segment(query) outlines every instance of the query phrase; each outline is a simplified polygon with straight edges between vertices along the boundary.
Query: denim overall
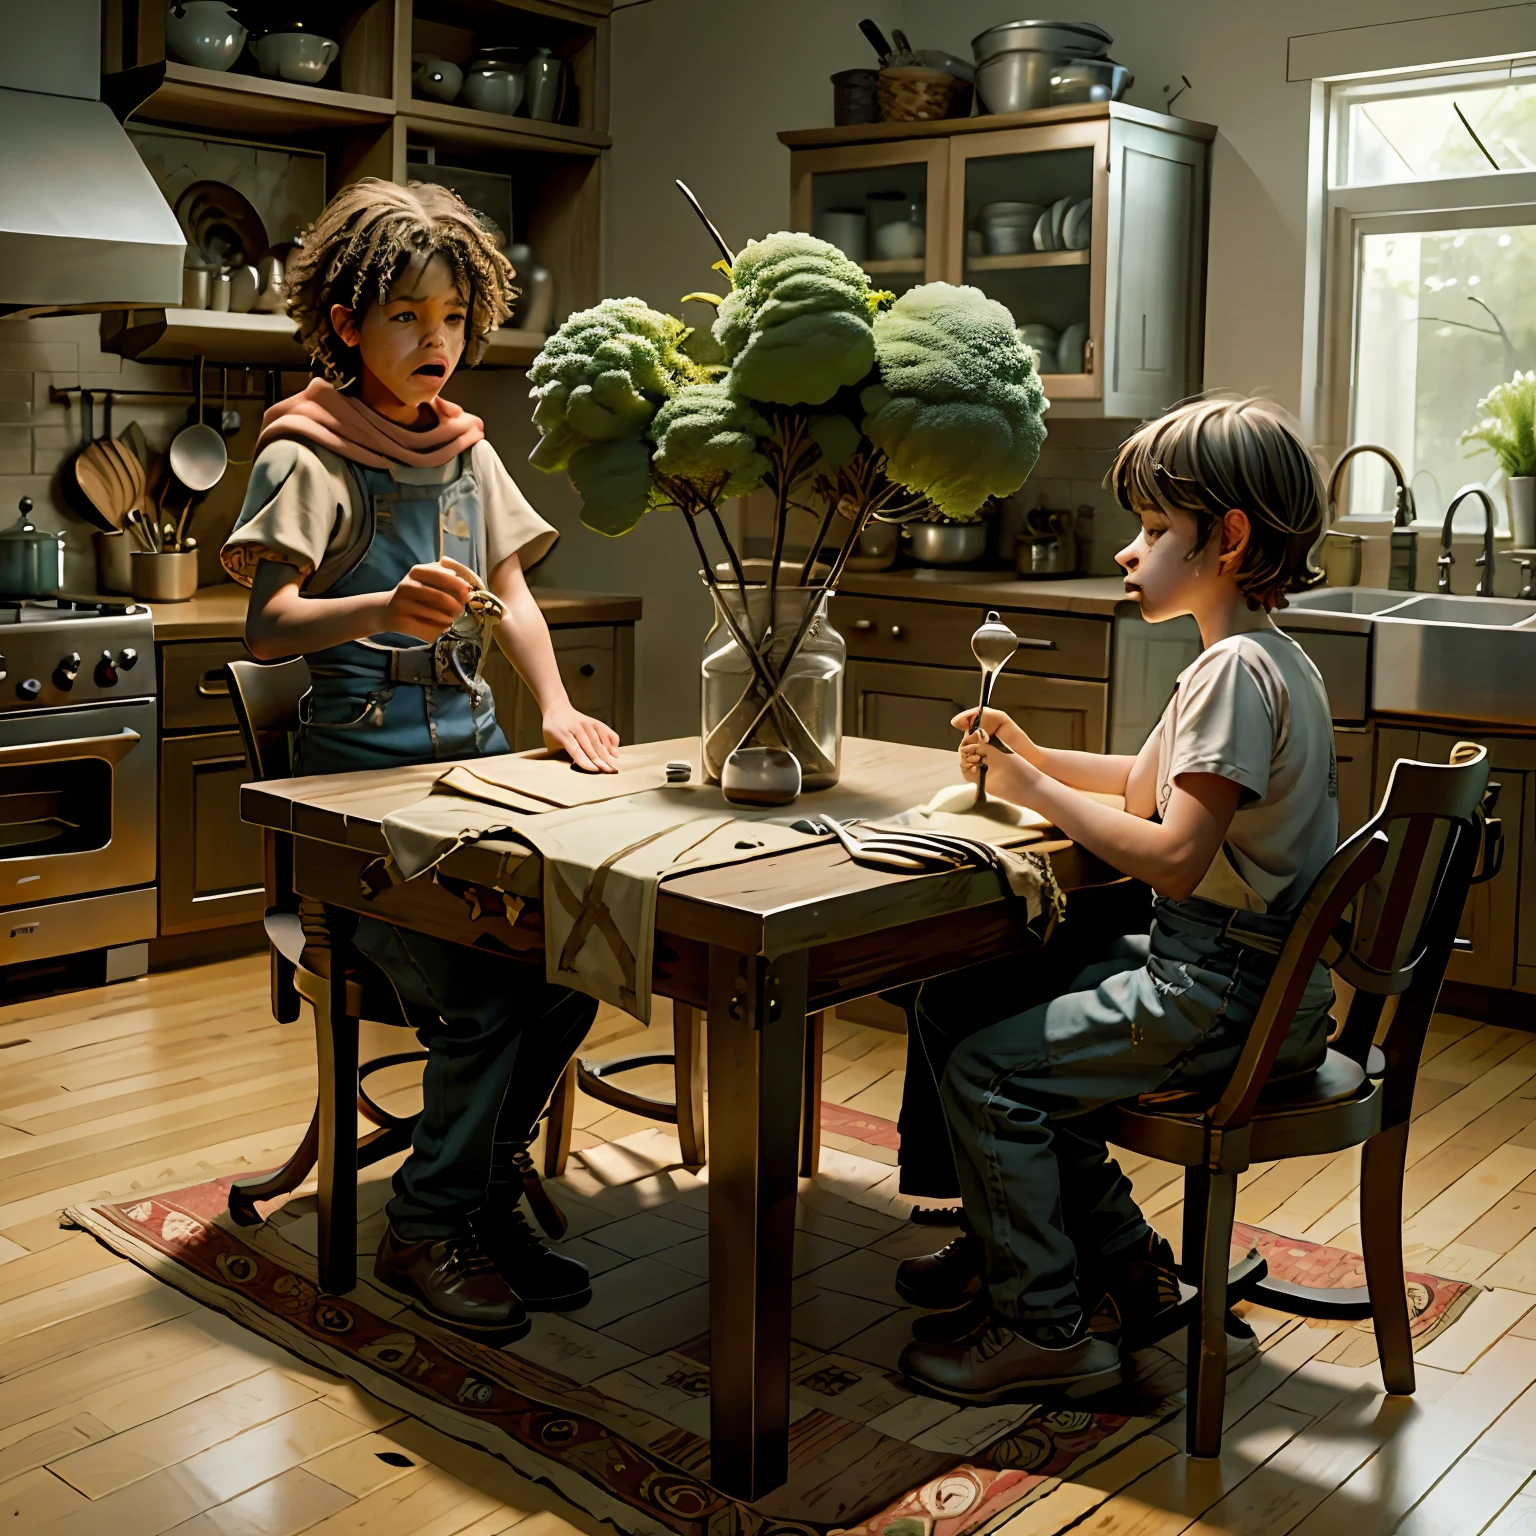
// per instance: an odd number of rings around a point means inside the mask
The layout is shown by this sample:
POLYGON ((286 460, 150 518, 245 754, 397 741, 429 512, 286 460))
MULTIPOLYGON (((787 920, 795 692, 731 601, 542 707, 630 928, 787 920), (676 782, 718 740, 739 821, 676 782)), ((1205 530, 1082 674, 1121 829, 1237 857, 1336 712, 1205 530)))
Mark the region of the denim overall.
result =
MULTIPOLYGON (((406 1241, 437 1239, 461 1230, 486 1203, 489 1186, 506 1184, 509 1205, 521 1192, 504 1148, 526 1144, 556 1082, 596 1016, 595 1000, 545 982, 541 970, 363 917, 358 919, 354 944, 385 974, 408 1009, 433 1015, 437 1024, 418 1033, 428 1054, 423 1076, 423 1108, 413 1134, 411 1154, 394 1176, 388 1214, 391 1227, 406 1241)), ((474 692, 479 639, 465 627, 431 645, 401 634, 382 634, 309 654, 312 688, 305 702, 295 765, 299 774, 345 772, 508 752, 487 687, 474 692)), ((322 595, 332 597, 388 592, 415 566, 449 556, 486 576, 486 538, 478 485, 472 470, 441 486, 401 484, 387 471, 349 463, 372 534, 358 563, 322 595)))
MULTIPOLYGON (((1080 1310, 1078 1255, 1109 1258, 1145 1241, 1149 1229, 1104 1141, 1080 1129, 1082 1115, 1112 1102, 1226 1079, 1240 1054, 1292 919, 1283 913, 1242 911, 1196 897, 1155 901, 1149 935, 1073 935, 1070 921, 1039 954, 976 967, 924 984, 915 1007, 916 1034, 932 1075, 909 1072, 903 1120, 932 1114, 935 1082, 965 1210, 985 1246, 987 1287, 998 1312, 1023 1322, 1075 1322, 1080 1310)), ((1319 963, 1310 978, 1274 1070, 1277 1076, 1309 1069, 1323 1060, 1333 995, 1331 974, 1319 963)), ((942 1194, 950 1169, 927 1167, 922 1193, 942 1194)))

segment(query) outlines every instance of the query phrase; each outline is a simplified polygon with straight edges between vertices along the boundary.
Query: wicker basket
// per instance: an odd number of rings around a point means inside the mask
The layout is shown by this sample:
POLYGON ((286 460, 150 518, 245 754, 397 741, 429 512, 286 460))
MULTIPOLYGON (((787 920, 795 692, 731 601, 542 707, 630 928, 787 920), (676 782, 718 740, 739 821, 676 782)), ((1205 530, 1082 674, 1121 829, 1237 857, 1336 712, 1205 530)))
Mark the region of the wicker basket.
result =
POLYGON ((879 72, 877 90, 882 120, 891 122, 936 120, 959 115, 962 104, 968 105, 970 87, 964 82, 942 71, 919 67, 884 68, 879 72))

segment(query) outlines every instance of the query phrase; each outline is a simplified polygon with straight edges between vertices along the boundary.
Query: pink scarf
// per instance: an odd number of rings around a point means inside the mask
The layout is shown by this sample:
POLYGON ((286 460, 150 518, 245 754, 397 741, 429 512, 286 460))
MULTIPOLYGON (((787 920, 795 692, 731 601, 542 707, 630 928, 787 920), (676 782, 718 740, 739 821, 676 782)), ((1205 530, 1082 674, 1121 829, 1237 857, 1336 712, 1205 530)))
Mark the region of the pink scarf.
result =
POLYGON ((391 421, 341 391, 328 381, 316 377, 299 393, 276 403, 267 411, 254 449, 257 455, 272 441, 292 439, 325 448, 344 458, 373 468, 388 469, 392 463, 424 468, 441 466, 485 438, 483 421, 452 402, 439 399, 432 401, 438 423, 426 431, 412 430, 391 421))

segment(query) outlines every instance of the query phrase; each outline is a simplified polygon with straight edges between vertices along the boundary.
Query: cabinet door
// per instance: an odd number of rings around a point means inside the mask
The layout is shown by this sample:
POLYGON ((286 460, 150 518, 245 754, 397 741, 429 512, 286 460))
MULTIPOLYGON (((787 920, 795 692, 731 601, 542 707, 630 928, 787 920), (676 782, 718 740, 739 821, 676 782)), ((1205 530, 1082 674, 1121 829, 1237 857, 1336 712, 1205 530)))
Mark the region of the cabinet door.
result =
POLYGON ((1046 395, 1052 400, 1099 399, 1104 395, 1105 286, 1109 215, 1109 119, 953 136, 949 177, 949 218, 952 278, 977 287, 1009 309, 1019 327, 1035 327, 1023 337, 1036 350, 1046 395))
POLYGON ((1341 842, 1350 836, 1370 819, 1377 803, 1373 793, 1374 747, 1374 731, 1335 728, 1334 733, 1337 770, 1337 799, 1341 842))
MULTIPOLYGON (((563 681, 574 708, 615 727, 626 740, 632 732, 630 633, 628 626, 595 625, 551 628, 551 637, 563 681)), ((500 650, 486 662, 485 674, 495 696, 498 718, 514 751, 532 750, 543 746, 541 715, 535 699, 500 650)))
POLYGON ((237 731, 164 738, 161 743, 160 932, 165 936, 260 919, 265 909, 261 830, 240 820, 239 791, 250 778, 242 740, 237 731))
POLYGON ((948 145, 942 138, 895 143, 883 143, 794 152, 791 159, 791 226, 830 241, 863 266, 875 287, 900 294, 917 284, 942 278, 948 258, 946 236, 948 145))
POLYGON ((1197 390, 1202 371, 1205 171, 1207 150, 1205 143, 1122 119, 1112 119, 1109 142, 1109 192, 1106 249, 1104 397, 1106 415, 1134 417, 1151 414, 1197 390))
MULTIPOLYGON (((845 695, 845 727, 852 735, 948 750, 957 746, 960 738, 950 722, 959 711, 976 709, 979 683, 976 671, 857 660, 849 663, 845 695)), ((1034 676, 1011 676, 1004 672, 996 684, 992 703, 1008 712, 1042 746, 1103 751, 1108 689, 1104 683, 1034 676)))

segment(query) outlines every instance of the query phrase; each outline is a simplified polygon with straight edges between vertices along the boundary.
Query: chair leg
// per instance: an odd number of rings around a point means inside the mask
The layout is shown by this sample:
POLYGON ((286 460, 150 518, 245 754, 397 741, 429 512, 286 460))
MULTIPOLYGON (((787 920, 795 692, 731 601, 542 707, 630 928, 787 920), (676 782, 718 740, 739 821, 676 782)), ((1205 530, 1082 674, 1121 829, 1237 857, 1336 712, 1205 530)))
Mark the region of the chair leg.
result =
POLYGON ((564 1070, 551 1096, 546 1113, 546 1122, 544 1156, 544 1178, 558 1177, 565 1171, 572 1148, 577 1066, 574 1057, 564 1070))
POLYGON ((1188 1272, 1198 1262, 1199 1307, 1190 1320, 1188 1344, 1187 1450, 1191 1456, 1211 1458, 1220 1456, 1227 1366, 1225 1321, 1232 1226, 1235 1217, 1236 1173, 1191 1169, 1186 1178, 1184 1267, 1188 1272), (1202 1218, 1195 1248, 1191 1249, 1191 1209, 1197 1210, 1202 1218))
POLYGON ((682 1163, 691 1168, 704 1166, 707 1154, 704 1098, 705 1078, 703 1047, 704 1031, 700 1010, 675 1000, 673 1006, 674 1066, 676 1121, 682 1163))
POLYGON ((1410 1317, 1406 1294, 1402 1242, 1402 1197, 1409 1126, 1406 1121, 1376 1134, 1364 1143, 1360 1189, 1362 1248, 1384 1386, 1389 1394, 1412 1395, 1416 1385, 1410 1317))
POLYGON ((346 1013, 346 947, 333 943, 325 1009, 316 1008, 317 1052, 319 1071, 319 1184, 318 1194, 319 1282, 322 1292, 335 1295, 352 1290, 356 1281, 357 1179, 357 1107, 359 1047, 359 1021, 346 1013))
POLYGON ((235 1182, 230 1189, 228 1205, 232 1219, 240 1226, 258 1226, 264 1218, 255 1208, 258 1201, 266 1201, 291 1192, 299 1186, 314 1168, 318 1157, 320 1109, 317 1101, 316 1109, 300 1143, 284 1165, 273 1173, 235 1182))
POLYGON ((799 1177, 814 1177, 819 1169, 822 1081, 822 1063, 824 1032, 824 1012, 819 1011, 807 1017, 800 1131, 799 1177))

